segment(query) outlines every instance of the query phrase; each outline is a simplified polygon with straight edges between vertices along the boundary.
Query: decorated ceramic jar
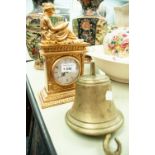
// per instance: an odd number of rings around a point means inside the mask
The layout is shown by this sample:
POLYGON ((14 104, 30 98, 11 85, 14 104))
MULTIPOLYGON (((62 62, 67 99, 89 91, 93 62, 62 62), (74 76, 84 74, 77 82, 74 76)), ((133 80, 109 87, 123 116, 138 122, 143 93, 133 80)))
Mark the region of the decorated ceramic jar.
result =
MULTIPOLYGON (((44 62, 43 57, 40 56, 39 49, 39 45, 41 37, 40 30, 40 19, 42 15, 43 12, 42 7, 42 3, 47 2, 54 2, 54 0, 32 0, 34 8, 32 12, 27 15, 26 20, 26 44, 28 52, 30 57, 35 60, 35 65, 34 65, 36 69, 43 69, 43 64, 44 62)), ((58 15, 54 15, 50 17, 53 24, 54 25, 61 21, 64 21, 64 17, 58 15)))
POLYGON ((78 0, 81 4, 84 12, 87 13, 88 10, 90 10, 95 13, 98 8, 100 4, 103 0, 78 0))
POLYGON ((105 17, 101 16, 97 13, 97 10, 100 4, 103 0, 79 0, 80 4, 81 3, 83 11, 83 16, 79 17, 75 19, 73 19, 73 30, 75 34, 76 34, 78 38, 83 39, 85 40, 83 41, 90 43, 90 45, 101 44, 103 43, 103 40, 105 35, 107 31, 107 22, 105 19, 105 17))

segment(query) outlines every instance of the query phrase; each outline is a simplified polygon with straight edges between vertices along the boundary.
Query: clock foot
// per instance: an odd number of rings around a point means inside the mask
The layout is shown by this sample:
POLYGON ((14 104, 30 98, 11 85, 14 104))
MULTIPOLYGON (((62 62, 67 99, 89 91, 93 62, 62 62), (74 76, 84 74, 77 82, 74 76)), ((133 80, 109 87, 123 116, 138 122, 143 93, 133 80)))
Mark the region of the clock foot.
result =
POLYGON ((45 88, 40 92, 40 93, 39 97, 41 102, 41 107, 43 108, 47 108, 49 107, 58 105, 74 101, 75 94, 75 90, 69 90, 65 92, 53 93, 52 91, 51 93, 47 92, 45 88))

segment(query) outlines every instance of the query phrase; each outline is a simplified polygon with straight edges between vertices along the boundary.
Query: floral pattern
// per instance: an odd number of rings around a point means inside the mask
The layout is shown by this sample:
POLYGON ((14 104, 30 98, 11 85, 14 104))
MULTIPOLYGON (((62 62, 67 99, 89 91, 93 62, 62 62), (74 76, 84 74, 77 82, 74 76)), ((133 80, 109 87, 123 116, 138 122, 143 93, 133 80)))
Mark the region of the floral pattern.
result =
POLYGON ((129 50, 129 32, 128 28, 117 28, 119 29, 115 29, 108 33, 105 37, 104 42, 105 52, 109 54, 115 55, 120 57, 124 57, 128 56, 129 50))
POLYGON ((90 43, 92 45, 96 44, 95 43, 96 33, 96 24, 98 20, 97 18, 79 18, 78 21, 78 30, 79 30, 78 34, 78 38, 83 39, 85 40, 83 41, 90 43))
POLYGON ((84 30, 91 30, 89 29, 93 26, 92 25, 89 21, 90 20, 85 19, 81 24, 81 28, 84 30))
POLYGON ((89 45, 102 44, 103 42, 104 36, 106 35, 107 31, 107 23, 105 19, 104 18, 94 17, 93 18, 89 17, 85 18, 87 17, 81 17, 83 18, 78 18, 73 20, 73 30, 77 37, 84 40, 86 42, 91 44, 89 45))

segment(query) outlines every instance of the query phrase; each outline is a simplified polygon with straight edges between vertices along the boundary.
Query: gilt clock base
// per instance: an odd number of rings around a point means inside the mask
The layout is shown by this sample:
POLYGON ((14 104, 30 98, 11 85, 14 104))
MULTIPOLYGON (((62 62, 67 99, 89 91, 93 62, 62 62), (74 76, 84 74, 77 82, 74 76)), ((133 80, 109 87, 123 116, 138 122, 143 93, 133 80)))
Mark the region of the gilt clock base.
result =
POLYGON ((41 107, 43 108, 47 108, 49 107, 58 105, 66 103, 71 102, 74 100, 75 94, 75 90, 70 90, 63 92, 56 93, 52 92, 51 93, 47 92, 45 88, 40 92, 40 93, 39 97, 41 102, 41 107))

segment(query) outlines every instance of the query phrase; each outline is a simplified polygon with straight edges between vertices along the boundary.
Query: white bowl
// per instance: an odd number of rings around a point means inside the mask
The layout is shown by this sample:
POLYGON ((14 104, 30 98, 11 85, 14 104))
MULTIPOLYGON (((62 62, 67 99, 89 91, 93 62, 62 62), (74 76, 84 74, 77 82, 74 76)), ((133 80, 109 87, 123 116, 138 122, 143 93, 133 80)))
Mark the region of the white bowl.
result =
POLYGON ((118 57, 105 54, 104 51, 103 45, 95 45, 97 46, 92 46, 88 47, 88 51, 87 55, 90 55, 93 59, 94 60, 96 65, 104 72, 111 78, 109 79, 116 81, 124 83, 129 83, 129 58, 120 58, 118 57))

